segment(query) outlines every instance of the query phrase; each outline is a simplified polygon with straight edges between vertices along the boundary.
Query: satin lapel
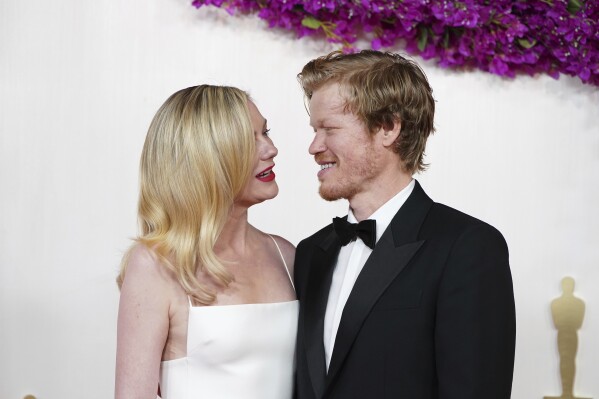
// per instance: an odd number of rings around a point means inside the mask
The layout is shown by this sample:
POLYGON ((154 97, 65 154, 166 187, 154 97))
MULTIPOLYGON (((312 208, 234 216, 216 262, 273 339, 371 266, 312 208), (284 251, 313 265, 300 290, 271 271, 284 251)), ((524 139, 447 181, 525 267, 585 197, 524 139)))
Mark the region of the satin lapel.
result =
POLYGON ((420 228, 433 202, 424 192, 417 181, 413 192, 393 219, 389 227, 384 233, 363 268, 356 281, 344 308, 340 322, 326 382, 327 387, 341 367, 363 323, 378 299, 409 262, 425 241, 417 239, 420 228))
POLYGON ((325 385, 326 367, 323 341, 324 319, 333 270, 341 245, 335 234, 332 230, 328 237, 315 249, 311 260, 310 273, 308 277, 307 292, 304 302, 305 309, 304 313, 305 327, 303 332, 305 340, 307 363, 310 376, 314 389, 317 398, 321 398, 324 392, 325 385))

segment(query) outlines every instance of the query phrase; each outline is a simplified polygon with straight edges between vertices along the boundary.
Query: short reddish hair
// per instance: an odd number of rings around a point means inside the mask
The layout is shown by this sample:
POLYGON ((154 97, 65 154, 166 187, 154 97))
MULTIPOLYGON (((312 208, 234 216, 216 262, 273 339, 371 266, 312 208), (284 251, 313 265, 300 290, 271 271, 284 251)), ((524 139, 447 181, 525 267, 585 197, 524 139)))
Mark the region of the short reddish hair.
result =
POLYGON ((336 51, 308 62, 298 75, 298 79, 307 98, 311 99, 313 92, 330 83, 339 83, 345 92, 347 108, 361 119, 372 134, 380 128, 391 129, 396 121, 401 123, 401 129, 394 149, 398 154, 406 171, 412 173, 425 170, 427 165, 423 161, 427 138, 434 132, 434 120, 435 102, 432 95, 432 90, 423 71, 415 62, 393 53, 370 50, 364 50, 358 53, 348 54, 336 51))

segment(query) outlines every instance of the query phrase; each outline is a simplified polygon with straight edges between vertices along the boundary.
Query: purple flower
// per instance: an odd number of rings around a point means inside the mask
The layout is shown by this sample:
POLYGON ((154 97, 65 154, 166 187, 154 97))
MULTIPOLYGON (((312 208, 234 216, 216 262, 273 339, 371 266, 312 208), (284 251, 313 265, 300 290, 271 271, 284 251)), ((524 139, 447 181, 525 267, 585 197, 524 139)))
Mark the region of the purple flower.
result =
POLYGON ((502 76, 511 77, 518 73, 531 75, 545 73, 555 78, 562 74, 579 77, 583 82, 599 86, 599 1, 583 1, 579 9, 569 8, 569 0, 528 0, 524 1, 504 0, 252 0, 192 0, 193 7, 211 6, 224 8, 231 14, 238 12, 244 14, 255 13, 272 28, 280 28, 294 32, 297 36, 322 35, 329 41, 338 43, 346 53, 358 50, 354 45, 358 37, 370 38, 370 48, 378 49, 387 48, 402 43, 408 53, 419 55, 425 59, 435 59, 441 67, 470 69, 477 68, 502 76))

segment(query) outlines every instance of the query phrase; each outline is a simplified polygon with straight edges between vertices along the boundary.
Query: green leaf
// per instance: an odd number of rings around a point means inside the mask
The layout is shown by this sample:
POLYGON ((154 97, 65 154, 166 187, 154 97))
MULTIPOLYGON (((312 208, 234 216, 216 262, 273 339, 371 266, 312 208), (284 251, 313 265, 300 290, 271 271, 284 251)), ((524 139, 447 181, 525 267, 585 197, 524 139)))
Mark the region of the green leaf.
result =
POLYGON ((448 48, 449 47, 449 43, 450 35, 449 30, 444 31, 443 40, 442 44, 444 48, 448 48))
POLYGON ((302 19, 301 24, 306 27, 315 30, 320 28, 322 24, 320 21, 311 16, 307 16, 302 19))
POLYGON ((423 52, 426 47, 428 40, 428 30, 425 28, 420 28, 419 30, 418 43, 418 49, 423 52))
POLYGON ((568 3, 567 8, 568 12, 572 15, 576 14, 582 7, 582 1, 580 0, 569 0, 568 3))
POLYGON ((519 38, 517 40, 520 46, 526 49, 529 49, 535 46, 537 42, 537 41, 533 39, 532 41, 525 39, 519 38))

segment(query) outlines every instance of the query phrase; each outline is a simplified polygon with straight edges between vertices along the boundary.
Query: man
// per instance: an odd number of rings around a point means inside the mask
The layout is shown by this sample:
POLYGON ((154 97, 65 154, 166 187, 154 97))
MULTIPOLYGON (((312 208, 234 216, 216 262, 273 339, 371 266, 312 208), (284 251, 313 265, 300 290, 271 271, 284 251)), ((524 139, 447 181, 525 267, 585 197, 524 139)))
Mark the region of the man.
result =
POLYGON ((422 70, 413 62, 394 54, 370 51, 354 54, 332 53, 309 62, 298 76, 309 103, 310 122, 315 134, 309 150, 319 166, 320 195, 327 200, 348 199, 349 205, 348 218, 339 218, 298 245, 295 264, 295 283, 301 306, 298 332, 296 398, 301 399, 399 398, 404 399, 508 399, 511 392, 515 342, 515 312, 507 245, 501 234, 488 224, 431 200, 411 175, 425 168, 423 157, 427 138, 433 130, 434 106, 432 91, 422 70))

